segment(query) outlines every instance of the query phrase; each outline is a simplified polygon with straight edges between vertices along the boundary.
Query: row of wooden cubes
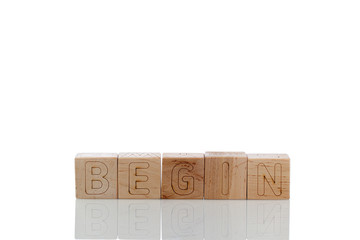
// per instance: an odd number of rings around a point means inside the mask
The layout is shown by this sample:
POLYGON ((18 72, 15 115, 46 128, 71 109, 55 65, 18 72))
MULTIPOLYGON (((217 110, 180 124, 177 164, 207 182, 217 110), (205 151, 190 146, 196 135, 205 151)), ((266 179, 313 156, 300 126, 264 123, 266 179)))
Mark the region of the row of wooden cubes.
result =
POLYGON ((76 185, 76 197, 86 199, 168 199, 289 199, 290 183, 290 160, 287 154, 246 154, 242 152, 207 152, 205 153, 164 153, 161 158, 161 153, 82 153, 77 155, 75 159, 76 185))

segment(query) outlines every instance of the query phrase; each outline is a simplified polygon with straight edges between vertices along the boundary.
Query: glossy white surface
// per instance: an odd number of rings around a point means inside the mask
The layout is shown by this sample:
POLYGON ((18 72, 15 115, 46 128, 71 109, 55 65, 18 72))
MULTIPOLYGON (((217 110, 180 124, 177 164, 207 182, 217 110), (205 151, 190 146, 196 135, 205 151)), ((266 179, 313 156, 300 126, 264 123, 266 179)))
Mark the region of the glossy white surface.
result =
POLYGON ((237 239, 241 240, 250 239, 289 239, 289 200, 271 200, 267 201, 245 200, 83 200, 77 199, 76 204, 76 214, 75 239, 161 239, 182 239, 196 240, 201 239, 237 239))

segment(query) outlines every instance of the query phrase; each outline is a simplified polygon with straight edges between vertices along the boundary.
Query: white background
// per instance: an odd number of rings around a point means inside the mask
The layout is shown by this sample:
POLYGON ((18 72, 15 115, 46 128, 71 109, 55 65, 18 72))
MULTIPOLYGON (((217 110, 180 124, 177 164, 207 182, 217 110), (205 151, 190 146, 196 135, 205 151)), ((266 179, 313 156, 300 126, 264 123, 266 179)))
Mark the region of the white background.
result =
POLYGON ((355 239, 358 233, 359 213, 359 154, 360 118, 359 114, 360 46, 360 1, 305 0, 297 1, 80 1, 21 1, 1 0, 0 5, 0 124, 1 239, 74 239, 75 211, 74 156, 79 152, 159 151, 164 152, 243 151, 249 153, 289 153, 291 162, 290 239, 355 239))

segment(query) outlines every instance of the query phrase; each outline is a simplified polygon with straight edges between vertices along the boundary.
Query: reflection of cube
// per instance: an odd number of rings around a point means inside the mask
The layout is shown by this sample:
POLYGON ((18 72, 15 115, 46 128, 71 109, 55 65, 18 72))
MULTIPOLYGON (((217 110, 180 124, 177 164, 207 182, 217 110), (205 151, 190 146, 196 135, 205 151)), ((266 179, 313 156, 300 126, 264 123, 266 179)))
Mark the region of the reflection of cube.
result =
POLYGON ((90 153, 89 154, 85 153, 86 154, 78 154, 75 159, 76 185, 76 198, 93 199, 117 199, 117 154, 113 153, 100 153, 96 154, 90 153))
POLYGON ((118 195, 120 199, 134 199, 138 198, 140 199, 151 198, 160 199, 161 171, 161 153, 123 153, 119 154, 118 161, 118 177, 119 181, 118 186, 118 195))
POLYGON ((284 154, 248 154, 248 199, 289 199, 290 195, 290 160, 288 155, 284 154))
POLYGON ((143 200, 137 199, 135 200, 118 200, 118 235, 119 239, 160 239, 160 200, 143 200))
POLYGON ((247 200, 247 238, 250 240, 289 240, 289 200, 247 200))
POLYGON ((203 199, 204 173, 204 154, 198 153, 163 153, 162 186, 162 198, 167 199, 203 199))
POLYGON ((203 200, 161 200, 162 208, 162 239, 166 240, 169 239, 196 240, 203 240, 203 227, 204 229, 203 221, 204 223, 203 214, 203 200))
POLYGON ((80 199, 76 199, 76 209, 75 232, 75 239, 117 239, 117 200, 102 200, 80 199))
POLYGON ((246 199, 247 189, 247 157, 245 153, 241 152, 206 152, 205 157, 205 188, 204 199, 246 199))
POLYGON ((206 200, 204 202, 205 206, 204 210, 205 232, 205 239, 208 240, 231 239, 242 240, 246 240, 246 200, 206 200))

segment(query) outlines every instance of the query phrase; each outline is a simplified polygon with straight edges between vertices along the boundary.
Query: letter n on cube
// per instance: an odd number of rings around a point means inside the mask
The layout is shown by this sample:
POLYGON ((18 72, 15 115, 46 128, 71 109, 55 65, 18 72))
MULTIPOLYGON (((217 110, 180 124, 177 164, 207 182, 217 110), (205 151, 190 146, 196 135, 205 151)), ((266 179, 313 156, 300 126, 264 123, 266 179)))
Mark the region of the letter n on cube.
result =
POLYGON ((290 160, 288 154, 248 154, 248 191, 247 198, 250 199, 263 199, 261 200, 271 199, 275 200, 280 199, 290 199, 290 160))

